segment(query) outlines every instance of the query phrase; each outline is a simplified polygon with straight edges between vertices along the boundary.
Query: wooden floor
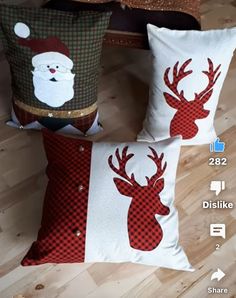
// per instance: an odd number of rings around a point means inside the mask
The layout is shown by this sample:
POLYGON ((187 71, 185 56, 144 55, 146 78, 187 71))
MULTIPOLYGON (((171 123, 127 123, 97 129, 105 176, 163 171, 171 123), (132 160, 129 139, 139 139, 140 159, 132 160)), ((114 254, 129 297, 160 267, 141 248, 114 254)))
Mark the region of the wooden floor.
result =
MULTIPOLYGON (((0 116, 2 120, 0 124, 0 298, 29 298, 33 297, 48 298, 82 298, 86 297, 107 298, 119 297, 128 298, 136 297, 145 298, 167 298, 183 297, 187 298, 222 297, 236 298, 236 210, 202 210, 201 201, 214 199, 214 195, 209 189, 210 180, 226 180, 226 189, 220 198, 229 201, 235 201, 236 189, 236 99, 235 95, 236 75, 236 57, 234 57, 222 92, 216 116, 216 126, 218 134, 226 144, 226 151, 224 155, 228 157, 228 165, 224 167, 208 167, 209 150, 208 146, 182 148, 181 159, 178 171, 178 181, 176 189, 176 205, 179 211, 180 221, 180 242, 196 269, 195 273, 189 273, 132 264, 94 264, 46 265, 35 267, 23 268, 19 264, 36 235, 40 222, 43 197, 46 185, 46 179, 44 172, 46 162, 42 146, 40 133, 19 131, 5 126, 3 121, 8 117, 10 90, 7 64, 1 53, 0 58, 0 116), (227 235, 225 240, 209 236, 209 227, 210 223, 226 223, 227 235), (224 287, 229 289, 229 295, 207 295, 207 286, 224 287), (219 282, 210 282, 211 275, 219 267, 227 275, 219 282), (216 244, 220 244, 220 249, 216 250, 216 244)), ((116 49, 105 49, 103 53, 103 64, 99 95, 101 117, 105 131, 92 139, 96 140, 112 140, 119 141, 134 140, 144 118, 148 95, 148 83, 150 75, 148 53, 144 51, 116 49)), ((202 20, 204 28, 219 28, 236 26, 236 1, 209 0, 202 3, 202 20)))

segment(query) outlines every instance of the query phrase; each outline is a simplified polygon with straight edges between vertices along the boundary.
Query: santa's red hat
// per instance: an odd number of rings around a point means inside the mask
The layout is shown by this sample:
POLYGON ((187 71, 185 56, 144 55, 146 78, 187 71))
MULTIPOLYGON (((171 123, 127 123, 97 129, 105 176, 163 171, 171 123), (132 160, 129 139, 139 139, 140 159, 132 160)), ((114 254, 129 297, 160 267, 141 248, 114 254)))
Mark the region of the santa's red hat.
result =
POLYGON ((43 64, 47 64, 58 63, 71 70, 73 67, 73 62, 69 57, 70 53, 68 47, 57 37, 50 37, 43 39, 29 39, 30 31, 29 27, 25 24, 20 22, 15 25, 14 30, 15 34, 19 37, 18 43, 23 46, 30 48, 34 52, 36 53, 32 60, 33 67, 36 67, 43 64))

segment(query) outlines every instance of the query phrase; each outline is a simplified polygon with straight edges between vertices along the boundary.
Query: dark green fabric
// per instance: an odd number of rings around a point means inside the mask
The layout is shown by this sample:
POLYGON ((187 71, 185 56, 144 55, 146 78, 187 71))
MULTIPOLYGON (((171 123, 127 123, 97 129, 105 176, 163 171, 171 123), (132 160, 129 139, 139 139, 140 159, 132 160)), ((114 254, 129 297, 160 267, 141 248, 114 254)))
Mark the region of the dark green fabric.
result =
POLYGON ((103 36, 109 23, 110 13, 92 12, 84 11, 72 13, 73 12, 63 12, 42 8, 25 8, 14 6, 0 5, 0 37, 4 46, 6 56, 11 68, 13 94, 25 103, 31 106, 44 109, 61 110, 72 110, 85 108, 97 101, 97 94, 98 76, 103 36), (57 36, 70 49, 70 59, 75 63, 72 71, 75 75, 75 81, 74 88, 75 94, 73 99, 67 102, 61 107, 57 108, 53 108, 39 101, 34 95, 32 71, 33 70, 32 61, 32 57, 36 55, 30 48, 22 46, 18 44, 18 38, 14 32, 14 25, 19 22, 27 24, 31 29, 30 39, 47 38, 51 36, 57 36))

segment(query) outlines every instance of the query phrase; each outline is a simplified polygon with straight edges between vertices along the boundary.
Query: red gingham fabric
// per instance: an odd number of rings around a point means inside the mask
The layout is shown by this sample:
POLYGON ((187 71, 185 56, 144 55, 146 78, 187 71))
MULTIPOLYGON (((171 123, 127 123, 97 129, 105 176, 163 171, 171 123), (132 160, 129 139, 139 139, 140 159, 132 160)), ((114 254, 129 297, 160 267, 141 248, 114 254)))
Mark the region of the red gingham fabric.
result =
POLYGON ((76 128, 83 132, 85 134, 90 129, 94 122, 98 112, 97 108, 95 111, 86 116, 85 116, 75 119, 72 125, 76 128))
POLYGON ((44 144, 48 160, 47 175, 49 180, 44 203, 42 221, 37 240, 32 246, 22 262, 23 266, 47 263, 62 263, 83 262, 85 255, 85 247, 89 184, 89 183, 92 143, 88 141, 84 141, 76 139, 71 139, 51 133, 44 129, 44 144))
MULTIPOLYGON (((151 251, 157 247, 163 238, 163 232, 161 227, 155 217, 155 214, 164 215, 168 215, 170 211, 168 207, 162 204, 159 194, 164 189, 164 179, 156 179, 155 184, 150 186, 148 182, 146 186, 139 185, 135 180, 135 176, 133 176, 134 184, 132 185, 130 181, 126 182, 124 177, 121 176, 122 179, 114 178, 114 182, 116 185, 118 190, 121 194, 132 198, 128 213, 128 220, 127 222, 130 245, 132 248, 144 251, 151 251)), ((119 167, 125 169, 127 161, 133 157, 133 154, 129 154, 126 159, 124 152, 126 152, 127 154, 128 146, 123 149, 122 157, 120 158, 118 148, 116 151, 116 156, 119 161, 119 167)), ((112 159, 111 156, 108 160, 109 165, 112 169, 112 159)))
POLYGON ((149 251, 153 250, 158 246, 161 241, 163 237, 163 232, 161 227, 155 217, 155 214, 164 215, 169 215, 169 208, 159 203, 160 198, 158 196, 160 189, 156 188, 148 189, 148 192, 145 187, 141 187, 135 190, 128 214, 128 231, 130 242, 130 246, 133 248, 144 251, 149 251))
POLYGON ((173 95, 172 95, 164 91, 164 96, 169 106, 177 110, 170 124, 170 136, 182 135, 183 139, 190 139, 196 136, 199 130, 197 125, 195 122, 196 120, 205 118, 209 115, 210 111, 204 109, 204 104, 209 101, 213 92, 213 87, 217 80, 221 72, 217 73, 221 66, 222 65, 218 65, 214 70, 214 65, 210 58, 208 58, 209 67, 209 71, 201 71, 209 78, 209 83, 205 90, 204 90, 199 94, 195 93, 195 96, 202 95, 197 98, 192 100, 184 98, 184 90, 178 90, 178 83, 184 78, 192 73, 192 70, 186 71, 184 70, 189 64, 192 60, 192 59, 185 61, 178 71, 179 62, 176 63, 173 69, 173 79, 171 84, 168 76, 170 70, 170 66, 165 72, 164 77, 165 84, 172 90, 173 95))
POLYGON ((36 115, 29 113, 28 112, 24 110, 19 108, 14 102, 15 101, 12 101, 13 107, 13 109, 17 118, 17 119, 20 123, 20 125, 24 126, 40 119, 40 117, 36 115))

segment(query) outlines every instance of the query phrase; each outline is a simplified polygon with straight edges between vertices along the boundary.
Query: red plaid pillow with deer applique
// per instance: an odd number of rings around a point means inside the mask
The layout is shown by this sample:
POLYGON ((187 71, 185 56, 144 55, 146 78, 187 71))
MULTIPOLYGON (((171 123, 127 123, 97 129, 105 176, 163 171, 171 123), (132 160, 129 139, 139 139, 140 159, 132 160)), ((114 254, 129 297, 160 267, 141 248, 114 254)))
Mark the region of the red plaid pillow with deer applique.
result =
POLYGON ((43 215, 38 237, 23 260, 22 265, 36 265, 46 263, 101 262, 131 262, 189 271, 193 270, 183 250, 178 243, 178 215, 174 205, 174 196, 176 171, 179 156, 181 139, 177 137, 156 143, 96 143, 65 137, 44 131, 44 143, 48 161, 47 173, 49 180, 44 202, 43 215))
POLYGON ((152 25, 148 25, 148 31, 150 47, 152 51, 153 61, 153 76, 150 94, 149 105, 143 129, 139 134, 137 139, 140 141, 158 141, 170 137, 181 135, 183 140, 182 145, 198 145, 210 143, 216 139, 216 133, 214 127, 214 119, 220 94, 231 60, 236 43, 236 28, 219 30, 199 31, 185 31, 171 30, 164 28, 158 28, 152 25))

